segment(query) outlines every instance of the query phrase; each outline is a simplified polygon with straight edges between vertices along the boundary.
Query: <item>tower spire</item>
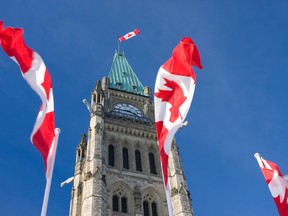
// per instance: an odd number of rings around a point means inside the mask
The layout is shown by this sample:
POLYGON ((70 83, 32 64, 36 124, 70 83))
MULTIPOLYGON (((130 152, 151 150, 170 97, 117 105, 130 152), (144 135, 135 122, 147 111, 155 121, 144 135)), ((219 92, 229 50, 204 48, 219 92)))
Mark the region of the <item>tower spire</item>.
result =
POLYGON ((116 50, 115 52, 112 64, 109 75, 108 76, 110 80, 110 88, 116 89, 136 94, 145 95, 144 92, 144 87, 134 71, 128 62, 123 51, 121 54, 118 49, 118 53, 116 50))

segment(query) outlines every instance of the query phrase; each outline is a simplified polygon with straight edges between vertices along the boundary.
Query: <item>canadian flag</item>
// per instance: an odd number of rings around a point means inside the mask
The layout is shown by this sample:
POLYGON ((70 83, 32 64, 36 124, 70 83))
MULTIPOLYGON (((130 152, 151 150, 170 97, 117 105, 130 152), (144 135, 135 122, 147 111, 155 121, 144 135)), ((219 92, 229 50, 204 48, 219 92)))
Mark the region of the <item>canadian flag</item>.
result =
POLYGON ((140 32, 138 29, 136 29, 132 32, 130 32, 126 34, 123 36, 119 37, 119 41, 122 42, 135 36, 141 33, 140 32))
POLYGON ((51 77, 41 57, 25 44, 23 37, 24 29, 8 27, 4 29, 3 21, 0 21, 0 41, 3 49, 9 57, 15 61, 19 66, 23 77, 34 91, 39 95, 42 101, 42 105, 38 114, 31 136, 31 141, 35 147, 39 150, 43 158, 45 167, 46 178, 50 177, 53 168, 57 145, 55 139, 58 138, 59 129, 55 130, 54 125, 54 103, 51 77))
POLYGON ((171 58, 164 64, 159 69, 155 84, 154 102, 155 106, 155 115, 156 129, 158 140, 158 144, 162 169, 163 178, 168 205, 169 215, 173 215, 172 210, 172 206, 168 181, 168 157, 170 152, 173 139, 176 132, 183 123, 188 112, 191 104, 194 92, 196 80, 196 76, 191 66, 195 66, 201 69, 202 67, 200 59, 200 55, 196 46, 190 37, 184 37, 174 50, 171 58))
POLYGON ((288 177, 283 175, 278 166, 278 165, 272 162, 266 160, 261 157, 259 153, 257 153, 254 155, 257 160, 265 179, 269 189, 274 199, 274 201, 276 205, 280 216, 287 216, 288 214, 288 177))

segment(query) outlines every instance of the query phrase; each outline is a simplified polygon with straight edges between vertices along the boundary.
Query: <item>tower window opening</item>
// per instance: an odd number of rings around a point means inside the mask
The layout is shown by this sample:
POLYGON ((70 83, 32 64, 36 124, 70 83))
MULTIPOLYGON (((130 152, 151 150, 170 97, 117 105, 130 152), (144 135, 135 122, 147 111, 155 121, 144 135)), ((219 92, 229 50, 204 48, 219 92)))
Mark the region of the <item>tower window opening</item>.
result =
POLYGON ((146 216, 158 216, 158 213, 157 204, 154 200, 151 204, 151 201, 146 200, 144 201, 143 202, 143 215, 146 216))
POLYGON ((123 214, 120 215, 123 215, 128 213, 128 198, 126 191, 121 188, 121 187, 113 191, 112 202, 112 208, 113 212, 118 212, 123 214))
POLYGON ((98 92, 97 95, 96 99, 98 100, 95 102, 99 104, 100 102, 100 94, 98 92))
POLYGON ((112 205, 113 211, 118 212, 119 212, 119 197, 116 195, 114 195, 112 199, 112 205))
POLYGON ((149 203, 146 201, 144 201, 143 204, 143 210, 144 216, 150 216, 149 211, 149 203))
POLYGON ((157 174, 155 160, 154 154, 151 152, 149 153, 149 157, 150 171, 151 173, 156 175, 157 174))
POLYGON ((128 211, 127 202, 127 198, 126 197, 122 197, 121 200, 121 212, 123 213, 127 213, 128 211))
POLYGON ((85 149, 79 148, 77 151, 77 162, 80 161, 82 161, 85 157, 85 149))
POLYGON ((129 159, 128 150, 126 147, 122 149, 123 164, 123 168, 128 169, 129 169, 129 159))
POLYGON ((141 156, 141 152, 138 150, 136 150, 135 153, 136 171, 138 171, 142 172, 142 167, 141 156))
POLYGON ((114 147, 113 145, 109 145, 108 150, 108 165, 112 166, 113 168, 115 164, 114 147))
POLYGON ((77 161, 81 161, 82 159, 81 155, 82 155, 81 151, 82 150, 78 149, 77 154, 77 161))
POLYGON ((152 216, 158 216, 157 207, 157 203, 153 202, 151 205, 152 212, 152 216))

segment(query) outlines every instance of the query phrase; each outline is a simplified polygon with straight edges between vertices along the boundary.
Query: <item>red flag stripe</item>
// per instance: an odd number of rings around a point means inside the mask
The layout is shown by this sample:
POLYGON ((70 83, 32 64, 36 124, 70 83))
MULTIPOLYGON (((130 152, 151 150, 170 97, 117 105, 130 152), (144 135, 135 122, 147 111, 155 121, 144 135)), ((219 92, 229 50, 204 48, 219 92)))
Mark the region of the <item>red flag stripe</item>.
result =
POLYGON ((25 74, 31 67, 31 66, 33 59, 32 55, 33 51, 28 47, 26 45, 24 41, 22 36, 24 32, 24 30, 19 28, 14 28, 8 27, 1 32, 2 43, 2 47, 3 49, 9 57, 14 57, 19 65, 22 73, 25 74))
POLYGON ((162 171, 164 182, 165 187, 167 186, 168 180, 168 156, 164 149, 164 144, 166 139, 169 132, 163 125, 163 121, 158 121, 160 122, 156 122, 156 129, 158 140, 159 150, 161 163, 162 165, 162 171))
MULTIPOLYGON (((0 35, 1 33, 2 32, 4 28, 4 24, 3 21, 0 20, 0 35)), ((0 46, 1 44, 1 39, 0 41, 0 46)))
POLYGON ((1 19, 0 21, 0 33, 3 29, 4 27, 4 23, 1 19))
MULTIPOLYGON (((39 150, 43 158, 45 166, 45 170, 49 169, 47 161, 50 154, 51 155, 50 150, 55 138, 54 125, 54 102, 52 86, 52 81, 49 73, 41 57, 35 52, 25 44, 23 37, 24 29, 7 27, 0 32, 0 37, 3 49, 9 57, 16 61, 19 66, 23 76, 33 90, 38 94, 42 101, 42 105, 38 114, 31 137, 31 141, 35 147, 39 150)), ((46 176, 47 178, 47 171, 46 176)), ((0 24, 1 27, 1 21, 0 24)), ((3 27, 3 21, 2 24, 3 27)))
POLYGON ((174 49, 172 58, 169 59, 162 67, 167 71, 172 74, 184 76, 191 76, 193 79, 195 83, 196 81, 196 76, 191 66, 195 66, 201 69, 203 68, 202 64, 201 64, 199 51, 193 41, 189 38, 185 37, 181 41, 179 45, 174 49))
POLYGON ((54 129, 54 112, 51 112, 46 114, 42 123, 38 130, 31 136, 32 142, 34 145, 40 152, 43 158, 45 169, 47 169, 47 160, 51 145, 55 136, 54 129))

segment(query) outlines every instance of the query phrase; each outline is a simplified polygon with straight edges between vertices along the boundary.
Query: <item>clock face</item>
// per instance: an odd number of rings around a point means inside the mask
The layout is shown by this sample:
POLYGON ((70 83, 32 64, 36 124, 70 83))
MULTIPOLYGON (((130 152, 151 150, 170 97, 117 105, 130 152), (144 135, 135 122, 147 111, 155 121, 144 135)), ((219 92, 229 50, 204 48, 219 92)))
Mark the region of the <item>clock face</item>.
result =
POLYGON ((119 104, 115 104, 113 108, 114 111, 119 112, 123 114, 132 115, 136 116, 143 117, 143 111, 139 109, 140 108, 134 106, 130 104, 124 103, 117 103, 119 104))

